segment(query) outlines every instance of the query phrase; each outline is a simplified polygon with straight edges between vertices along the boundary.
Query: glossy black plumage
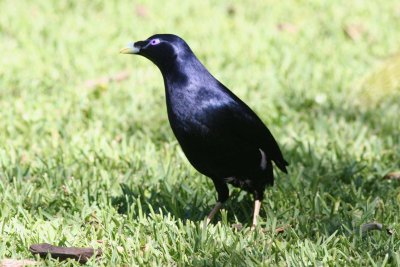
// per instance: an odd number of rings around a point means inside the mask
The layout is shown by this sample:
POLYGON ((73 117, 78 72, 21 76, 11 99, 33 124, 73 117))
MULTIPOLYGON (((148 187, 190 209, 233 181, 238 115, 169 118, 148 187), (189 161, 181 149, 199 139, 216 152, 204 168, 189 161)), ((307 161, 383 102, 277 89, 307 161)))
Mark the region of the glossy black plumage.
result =
POLYGON ((168 34, 157 34, 144 41, 140 41, 132 44, 121 52, 143 55, 158 66, 164 79, 168 117, 172 129, 183 151, 192 165, 201 173, 212 179, 218 193, 218 202, 225 202, 229 195, 227 183, 243 189, 253 194, 256 200, 261 200, 266 185, 273 185, 274 180, 272 162, 276 164, 279 169, 286 173, 286 168, 288 164, 284 159, 277 143, 270 132, 256 114, 242 101, 210 74, 185 42, 179 36, 168 34))

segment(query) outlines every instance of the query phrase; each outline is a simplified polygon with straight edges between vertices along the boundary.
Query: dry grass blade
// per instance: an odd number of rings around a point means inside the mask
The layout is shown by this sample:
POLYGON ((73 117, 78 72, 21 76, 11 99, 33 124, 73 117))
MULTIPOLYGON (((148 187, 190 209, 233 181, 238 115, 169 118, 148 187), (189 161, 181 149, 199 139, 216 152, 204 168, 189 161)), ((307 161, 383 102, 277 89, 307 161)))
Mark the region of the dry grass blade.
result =
POLYGON ((0 261, 0 267, 17 267, 30 266, 39 264, 35 261, 26 259, 21 260, 13 259, 5 259, 0 261))

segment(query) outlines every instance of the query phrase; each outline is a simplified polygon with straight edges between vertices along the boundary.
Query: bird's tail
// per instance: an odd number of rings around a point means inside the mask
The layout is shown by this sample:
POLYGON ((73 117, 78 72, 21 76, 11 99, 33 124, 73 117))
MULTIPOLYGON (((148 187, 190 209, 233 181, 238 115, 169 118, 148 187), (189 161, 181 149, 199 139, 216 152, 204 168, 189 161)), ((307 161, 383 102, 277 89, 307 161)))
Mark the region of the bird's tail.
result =
POLYGON ((274 178, 272 162, 273 161, 269 160, 268 159, 267 164, 265 171, 265 175, 264 173, 267 183, 267 185, 273 186, 274 184, 274 178))
POLYGON ((287 174, 288 172, 287 173, 287 169, 286 167, 290 164, 287 161, 282 158, 282 160, 274 160, 275 163, 278 168, 283 172, 287 174))

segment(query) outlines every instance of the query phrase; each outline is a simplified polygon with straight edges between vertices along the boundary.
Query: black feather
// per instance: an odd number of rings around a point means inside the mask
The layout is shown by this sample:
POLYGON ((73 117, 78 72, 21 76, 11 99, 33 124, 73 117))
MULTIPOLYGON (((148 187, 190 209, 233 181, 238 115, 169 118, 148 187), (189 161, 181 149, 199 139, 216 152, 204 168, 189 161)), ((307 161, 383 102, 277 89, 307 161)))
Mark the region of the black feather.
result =
POLYGON ((271 133, 256 114, 241 100, 210 74, 185 42, 179 36, 168 34, 157 34, 144 41, 136 42, 133 46, 139 50, 138 54, 149 59, 158 66, 164 79, 168 117, 172 129, 183 151, 192 165, 200 172, 212 179, 218 193, 218 200, 224 203, 229 194, 226 182, 254 194, 255 199, 262 199, 264 190, 266 185, 273 185, 274 181, 272 162, 276 164, 279 169, 286 173, 288 164, 283 157, 279 147, 271 133), (262 153, 265 153, 265 161, 262 166, 262 153))

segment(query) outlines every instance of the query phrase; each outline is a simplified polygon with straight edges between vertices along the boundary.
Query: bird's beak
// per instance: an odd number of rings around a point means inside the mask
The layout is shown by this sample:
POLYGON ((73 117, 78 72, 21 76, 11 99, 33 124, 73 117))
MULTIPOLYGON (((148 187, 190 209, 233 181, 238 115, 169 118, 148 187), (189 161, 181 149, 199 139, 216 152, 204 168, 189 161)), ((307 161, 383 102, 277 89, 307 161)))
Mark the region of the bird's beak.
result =
POLYGON ((120 50, 120 53, 125 54, 138 54, 140 51, 140 47, 134 45, 136 44, 132 43, 128 43, 128 45, 124 48, 120 50))

